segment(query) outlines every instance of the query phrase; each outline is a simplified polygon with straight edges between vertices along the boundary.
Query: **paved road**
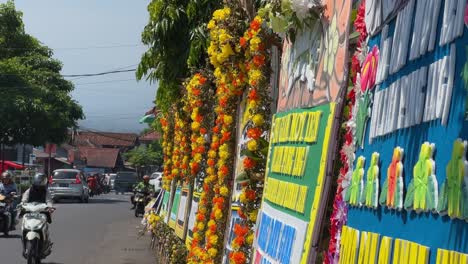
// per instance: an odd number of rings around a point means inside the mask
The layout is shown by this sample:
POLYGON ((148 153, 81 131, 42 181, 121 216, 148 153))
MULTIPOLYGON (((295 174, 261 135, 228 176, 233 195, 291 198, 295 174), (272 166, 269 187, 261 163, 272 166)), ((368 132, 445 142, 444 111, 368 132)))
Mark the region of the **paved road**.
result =
MULTIPOLYGON (((53 222, 51 226, 51 237, 54 244, 51 256, 44 260, 44 264, 105 264, 109 263, 116 264, 151 264, 155 263, 148 245, 148 235, 138 239, 137 230, 140 226, 141 218, 136 219, 130 210, 129 196, 109 194, 91 198, 89 204, 81 204, 67 200, 56 205, 57 209, 53 216, 53 222)), ((26 263, 21 254, 21 243, 19 232, 15 230, 8 239, 0 236, 0 264, 19 264, 26 263)))

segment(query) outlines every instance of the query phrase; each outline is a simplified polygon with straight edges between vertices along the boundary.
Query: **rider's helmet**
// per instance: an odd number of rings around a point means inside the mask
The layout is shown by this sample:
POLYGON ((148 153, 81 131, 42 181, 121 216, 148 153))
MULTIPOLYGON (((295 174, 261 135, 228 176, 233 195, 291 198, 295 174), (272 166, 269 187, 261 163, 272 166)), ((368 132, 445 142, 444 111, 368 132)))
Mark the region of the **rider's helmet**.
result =
POLYGON ((2 181, 7 180, 7 181, 12 179, 12 173, 10 171, 6 171, 2 173, 1 178, 2 181))
POLYGON ((48 180, 46 175, 42 173, 37 173, 34 177, 33 182, 33 186, 37 188, 37 187, 42 188, 46 187, 48 180))
POLYGON ((147 175, 144 175, 143 177, 143 181, 146 183, 148 183, 150 179, 151 178, 147 175))

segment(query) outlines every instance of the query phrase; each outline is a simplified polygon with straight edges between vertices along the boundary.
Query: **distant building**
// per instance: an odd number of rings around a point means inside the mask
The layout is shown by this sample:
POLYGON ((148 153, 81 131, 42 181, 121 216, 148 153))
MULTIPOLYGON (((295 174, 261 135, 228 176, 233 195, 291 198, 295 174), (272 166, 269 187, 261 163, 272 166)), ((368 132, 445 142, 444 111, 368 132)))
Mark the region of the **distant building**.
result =
POLYGON ((155 131, 150 131, 146 133, 139 137, 139 143, 142 145, 146 146, 156 141, 159 141, 161 138, 161 136, 159 132, 155 131))
POLYGON ((101 132, 81 131, 77 131, 71 134, 71 138, 70 145, 77 147, 83 147, 106 148, 118 148, 122 154, 123 153, 126 152, 139 144, 138 139, 138 135, 131 133, 123 133, 101 132))

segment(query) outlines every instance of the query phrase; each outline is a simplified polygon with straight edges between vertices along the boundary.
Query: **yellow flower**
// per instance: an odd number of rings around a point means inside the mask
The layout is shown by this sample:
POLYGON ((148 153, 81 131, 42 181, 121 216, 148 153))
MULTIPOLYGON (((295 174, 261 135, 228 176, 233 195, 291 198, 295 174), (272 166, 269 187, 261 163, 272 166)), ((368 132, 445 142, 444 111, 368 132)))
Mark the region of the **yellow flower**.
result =
POLYGON ((248 103, 250 108, 255 108, 257 105, 257 101, 251 100, 252 101, 248 101, 250 102, 248 103))
POLYGON ((198 137, 196 141, 199 145, 203 145, 205 142, 204 137, 200 136, 201 137, 198 137))
POLYGON ((256 222, 257 218, 257 210, 252 211, 254 212, 249 213, 249 220, 253 222, 256 222))
POLYGON ((223 196, 227 197, 229 193, 229 189, 227 187, 223 186, 222 186, 219 191, 221 192, 219 193, 223 196))
POLYGON ((252 245, 253 243, 254 237, 253 233, 251 233, 246 237, 246 241, 248 245, 252 245))
POLYGON ((207 26, 208 29, 213 29, 216 25, 214 20, 210 20, 207 26))
POLYGON ((208 224, 208 228, 209 227, 216 225, 216 222, 213 220, 209 220, 208 224))
POLYGON ((193 158, 195 162, 196 161, 197 163, 201 162, 202 158, 202 155, 200 153, 196 153, 193 158))
POLYGON ((255 114, 252 118, 253 123, 257 126, 260 126, 264 124, 264 119, 263 115, 259 114, 255 114))
POLYGON ((214 174, 214 169, 212 167, 208 167, 206 170, 207 174, 211 175, 214 174))
POLYGON ((208 250, 208 254, 212 257, 215 257, 216 256, 218 252, 217 249, 213 248, 211 248, 208 250))
POLYGON ((193 131, 198 131, 200 128, 200 123, 195 121, 196 122, 192 122, 191 127, 193 131))
POLYGON ((241 192, 240 197, 239 195, 240 202, 245 204, 247 201, 246 196, 244 192, 241 192))
POLYGON ((260 70, 254 69, 255 70, 250 70, 249 73, 249 80, 252 81, 256 81, 260 80, 262 76, 262 72, 260 70))
POLYGON ((219 153, 219 157, 222 159, 227 159, 229 156, 229 152, 225 151, 220 151, 219 153))
POLYGON ((230 115, 225 115, 224 118, 224 123, 228 125, 232 124, 233 122, 233 117, 230 115))
POLYGON ((256 140, 250 140, 247 144, 247 146, 248 150, 252 151, 256 151, 258 149, 258 145, 256 140))
POLYGON ((216 209, 215 212, 215 217, 218 221, 219 220, 223 217, 223 214, 221 210, 220 209, 216 209))
POLYGON ((218 243, 218 236, 216 235, 212 235, 208 237, 208 239, 210 243, 210 244, 215 245, 218 243))
POLYGON ((216 158, 216 152, 214 150, 210 150, 208 153, 208 157, 211 158, 216 158))
POLYGON ((261 39, 258 37, 257 36, 253 37, 250 41, 250 51, 254 51, 258 50, 259 46, 260 42, 261 44, 261 39))
POLYGON ((219 148, 220 153, 222 151, 227 152, 229 149, 228 145, 224 143, 225 144, 222 144, 219 148))
POLYGON ((197 226, 199 230, 204 230, 205 228, 205 224, 203 222, 199 222, 197 226))

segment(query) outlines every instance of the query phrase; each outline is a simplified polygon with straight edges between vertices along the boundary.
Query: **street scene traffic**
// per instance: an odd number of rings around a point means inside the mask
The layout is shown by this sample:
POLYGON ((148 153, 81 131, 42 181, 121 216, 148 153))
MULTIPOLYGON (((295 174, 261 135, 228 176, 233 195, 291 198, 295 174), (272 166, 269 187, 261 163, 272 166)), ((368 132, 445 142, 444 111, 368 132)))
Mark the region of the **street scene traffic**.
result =
POLYGON ((74 0, 0 0, 0 264, 151 264, 391 264, 468 264, 468 0, 264 0, 260 1, 178 0, 74 0))

